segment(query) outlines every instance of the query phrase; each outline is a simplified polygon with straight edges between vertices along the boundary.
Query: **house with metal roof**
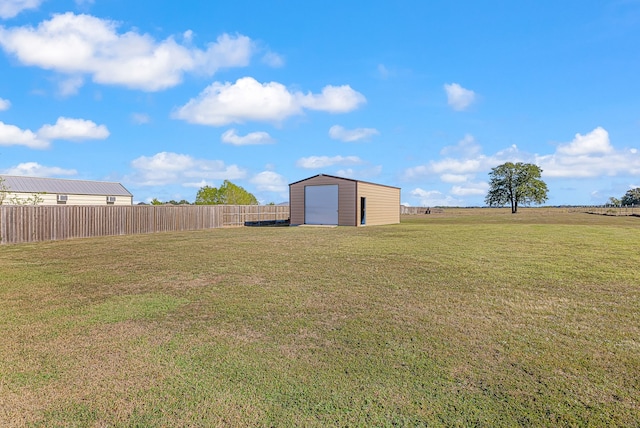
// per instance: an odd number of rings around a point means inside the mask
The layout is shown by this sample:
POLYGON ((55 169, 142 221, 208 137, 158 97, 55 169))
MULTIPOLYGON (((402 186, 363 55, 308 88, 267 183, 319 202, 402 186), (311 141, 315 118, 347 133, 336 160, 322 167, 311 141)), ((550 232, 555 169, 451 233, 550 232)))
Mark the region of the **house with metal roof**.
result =
POLYGON ((290 206, 290 224, 357 226, 395 224, 400 222, 400 188, 341 177, 321 174, 289 184, 290 206))
POLYGON ((0 175, 2 182, 0 184, 0 198, 3 204, 22 204, 37 200, 37 205, 133 205, 133 196, 122 184, 115 182, 107 182, 50 178, 0 175))

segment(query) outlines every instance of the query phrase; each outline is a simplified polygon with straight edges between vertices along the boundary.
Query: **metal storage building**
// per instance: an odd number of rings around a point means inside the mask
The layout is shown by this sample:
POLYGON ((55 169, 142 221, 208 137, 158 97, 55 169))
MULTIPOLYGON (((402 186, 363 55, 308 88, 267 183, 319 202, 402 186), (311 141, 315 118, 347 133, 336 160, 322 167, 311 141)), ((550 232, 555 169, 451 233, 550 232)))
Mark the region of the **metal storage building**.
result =
POLYGON ((114 182, 107 182, 63 179, 35 177, 0 175, 4 181, 2 185, 4 189, 4 204, 12 204, 12 200, 17 199, 23 201, 36 195, 41 200, 37 205, 133 205, 133 196, 122 184, 114 182))
POLYGON ((290 224, 295 225, 307 224, 318 225, 359 226, 372 225, 395 224, 400 223, 400 188, 329 175, 321 174, 289 184, 290 214, 290 224))

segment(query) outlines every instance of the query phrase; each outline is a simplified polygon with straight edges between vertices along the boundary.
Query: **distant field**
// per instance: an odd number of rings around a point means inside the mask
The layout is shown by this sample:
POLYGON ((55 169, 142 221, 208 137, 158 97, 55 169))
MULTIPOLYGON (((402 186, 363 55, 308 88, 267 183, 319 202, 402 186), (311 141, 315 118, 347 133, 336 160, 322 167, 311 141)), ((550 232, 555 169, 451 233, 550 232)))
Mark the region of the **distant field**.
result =
POLYGON ((358 228, 243 228, 102 238, 0 247, 0 426, 490 426, 640 426, 640 218, 599 216, 551 209, 524 209, 516 216, 503 209, 459 209, 436 214, 403 217, 401 225, 358 228))

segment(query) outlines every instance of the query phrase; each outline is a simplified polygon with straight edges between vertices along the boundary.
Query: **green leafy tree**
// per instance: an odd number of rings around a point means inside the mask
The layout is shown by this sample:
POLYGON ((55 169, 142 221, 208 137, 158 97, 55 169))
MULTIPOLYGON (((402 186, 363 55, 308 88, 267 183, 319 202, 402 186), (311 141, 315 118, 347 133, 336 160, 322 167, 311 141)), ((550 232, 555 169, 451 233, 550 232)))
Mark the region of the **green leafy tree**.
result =
POLYGON ((620 201, 622 205, 626 206, 629 205, 640 205, 640 187, 637 188, 628 190, 625 194, 620 201))
POLYGON ((197 205, 208 205, 221 204, 220 200, 218 196, 218 190, 216 187, 208 186, 203 186, 197 191, 195 203, 197 205))
POLYGON ((219 188, 208 186, 201 187, 197 193, 195 203, 199 205, 217 205, 221 204, 230 205, 257 205, 258 202, 255 196, 240 186, 236 185, 226 179, 219 188))
POLYGON ((545 182, 540 179, 542 171, 537 165, 519 162, 517 163, 508 162, 491 169, 490 175, 490 189, 485 199, 485 203, 490 206, 504 206, 510 204, 512 213, 516 213, 519 205, 528 205, 532 203, 539 204, 544 203, 547 199, 548 188, 545 182))
POLYGON ((11 204, 16 205, 38 205, 43 202, 44 202, 44 198, 40 196, 43 193, 35 193, 31 196, 23 199, 16 196, 10 199, 11 204))
POLYGON ((163 202, 162 202, 156 198, 153 198, 150 203, 152 205, 163 205, 163 202))

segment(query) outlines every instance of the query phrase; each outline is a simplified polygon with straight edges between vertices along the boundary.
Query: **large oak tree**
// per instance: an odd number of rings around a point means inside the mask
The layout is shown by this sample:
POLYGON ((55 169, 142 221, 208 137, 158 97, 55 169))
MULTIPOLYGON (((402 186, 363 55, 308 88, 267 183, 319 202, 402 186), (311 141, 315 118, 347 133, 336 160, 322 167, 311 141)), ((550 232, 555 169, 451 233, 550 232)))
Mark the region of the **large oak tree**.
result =
POLYGON ((542 171, 537 165, 519 162, 517 163, 508 162, 491 169, 490 175, 490 188, 484 202, 490 206, 504 206, 510 204, 512 213, 516 213, 519 205, 528 205, 532 203, 539 204, 544 203, 547 199, 548 188, 545 182, 540 179, 542 171))
POLYGON ((197 193, 195 204, 200 205, 216 205, 220 204, 229 205, 257 205, 258 202, 255 196, 240 186, 234 184, 228 180, 224 180, 223 184, 219 188, 208 186, 201 187, 197 193))
POLYGON ((621 204, 625 206, 632 205, 640 205, 640 188, 634 188, 636 189, 631 189, 627 191, 620 201, 621 204))

